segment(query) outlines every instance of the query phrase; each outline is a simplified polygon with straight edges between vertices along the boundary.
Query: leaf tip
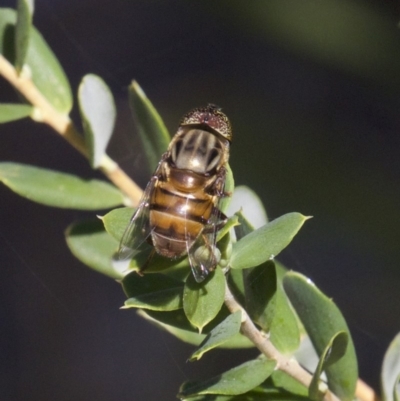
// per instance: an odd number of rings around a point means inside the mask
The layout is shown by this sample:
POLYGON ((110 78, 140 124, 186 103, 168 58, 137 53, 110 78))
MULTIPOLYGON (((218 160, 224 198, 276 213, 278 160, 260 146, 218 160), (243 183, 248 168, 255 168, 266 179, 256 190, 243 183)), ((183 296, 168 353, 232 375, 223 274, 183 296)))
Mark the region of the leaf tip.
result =
POLYGON ((132 80, 130 87, 133 91, 134 91, 141 97, 145 97, 145 93, 144 92, 137 81, 136 80, 132 80))

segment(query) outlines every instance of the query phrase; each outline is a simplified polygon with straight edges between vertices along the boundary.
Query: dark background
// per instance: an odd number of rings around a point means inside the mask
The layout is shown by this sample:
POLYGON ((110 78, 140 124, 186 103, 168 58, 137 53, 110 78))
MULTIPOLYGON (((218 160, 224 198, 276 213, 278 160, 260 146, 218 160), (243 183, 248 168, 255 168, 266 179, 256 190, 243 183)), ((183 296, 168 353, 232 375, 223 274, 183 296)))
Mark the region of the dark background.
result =
MULTIPOLYGON (((398 1, 366 1, 334 0, 312 1, 205 1, 41 0, 36 2, 35 23, 59 58, 75 92, 80 80, 87 72, 101 75, 111 87, 117 100, 119 115, 116 134, 110 147, 110 155, 143 186, 149 177, 138 139, 131 125, 126 91, 131 79, 137 79, 173 133, 181 116, 191 108, 211 102, 220 105, 232 121, 234 134, 230 161, 237 184, 247 184, 261 196, 271 219, 295 210, 313 216, 281 257, 286 265, 309 276, 341 308, 353 333, 360 365, 360 376, 377 389, 381 362, 386 348, 399 329, 400 238, 399 133, 400 53, 399 10, 398 1)), ((73 221, 94 214, 48 208, 22 199, 1 184, 0 189, 0 400, 173 400, 181 381, 214 375, 254 355, 251 351, 215 351, 194 364, 185 362, 193 349, 137 317, 134 311, 118 310, 125 300, 119 285, 79 264, 65 246, 63 230, 73 221)), ((100 177, 78 153, 48 128, 28 120, 0 126, 0 160, 23 162, 89 177, 100 177)), ((0 101, 17 101, 12 89, 0 80, 0 101)), ((2 5, 14 7, 14 1, 2 0, 2 5)))

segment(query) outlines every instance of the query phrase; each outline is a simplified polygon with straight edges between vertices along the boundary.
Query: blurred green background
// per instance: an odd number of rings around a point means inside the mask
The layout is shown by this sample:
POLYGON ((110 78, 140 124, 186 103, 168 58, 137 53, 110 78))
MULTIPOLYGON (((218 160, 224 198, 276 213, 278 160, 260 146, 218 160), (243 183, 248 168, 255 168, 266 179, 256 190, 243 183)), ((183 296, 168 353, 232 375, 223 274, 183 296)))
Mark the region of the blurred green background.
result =
MULTIPOLYGON (((400 328, 400 303, 398 299, 400 279, 400 211, 400 114, 400 42, 398 1, 302 0, 205 1, 41 0, 36 2, 35 23, 57 55, 69 76, 74 93, 84 73, 99 73, 111 87, 118 103, 119 117, 115 136, 109 148, 111 156, 144 187, 150 175, 130 118, 126 89, 132 79, 137 79, 173 133, 182 115, 192 108, 212 102, 221 106, 232 122, 234 134, 230 161, 237 183, 252 187, 265 203, 270 219, 295 210, 313 216, 280 259, 289 267, 310 277, 343 311, 355 340, 362 378, 377 388, 381 362, 387 345, 400 328)), ((119 400, 173 400, 182 380, 211 376, 253 356, 255 351, 216 351, 194 364, 185 362, 192 349, 138 318, 133 311, 118 311, 124 299, 120 286, 80 265, 68 252, 62 234, 70 222, 92 214, 47 208, 18 197, 0 185, 0 264, 2 272, 0 298, 0 400, 119 400)), ((0 126, 0 160, 24 162, 90 177, 101 175, 90 170, 85 160, 48 128, 27 120, 0 126)), ((0 101, 16 101, 14 91, 1 81, 0 101)), ((2 0, 2 6, 15 7, 15 1, 2 0)))

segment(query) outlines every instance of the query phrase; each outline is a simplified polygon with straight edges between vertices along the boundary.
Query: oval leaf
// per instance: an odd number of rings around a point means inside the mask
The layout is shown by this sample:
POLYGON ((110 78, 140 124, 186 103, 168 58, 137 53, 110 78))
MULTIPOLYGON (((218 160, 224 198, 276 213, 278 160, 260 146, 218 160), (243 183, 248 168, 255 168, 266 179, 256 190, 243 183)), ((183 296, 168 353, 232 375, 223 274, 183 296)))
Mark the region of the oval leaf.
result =
POLYGON ((297 350, 300 344, 300 338, 299 321, 291 306, 283 288, 282 280, 287 270, 279 262, 275 261, 275 267, 277 275, 277 290, 275 298, 275 314, 272 320, 270 328, 270 340, 280 352, 287 354, 292 353, 297 350))
POLYGON ((322 400, 325 394, 327 389, 326 384, 320 382, 320 378, 323 371, 329 366, 333 364, 339 360, 345 353, 347 347, 348 341, 348 337, 347 333, 342 331, 335 334, 328 343, 326 347, 322 353, 312 379, 311 383, 309 387, 309 397, 313 400, 322 400))
POLYGON ((16 11, 10 8, 4 8, 0 7, 0 54, 4 55, 13 65, 15 62, 15 26, 17 17, 16 11))
POLYGON ((223 196, 219 203, 219 209, 224 213, 229 216, 228 210, 231 203, 232 198, 232 194, 234 194, 234 178, 233 173, 229 164, 229 163, 225 166, 226 170, 226 177, 224 187, 224 192, 228 195, 224 197, 223 196))
POLYGON ((105 182, 98 180, 84 180, 80 178, 69 174, 57 172, 50 170, 27 165, 9 162, 0 163, 0 180, 12 190, 21 196, 36 202, 50 206, 70 209, 93 210, 109 208, 123 204, 123 195, 117 188, 105 182))
POLYGON ((197 350, 193 353, 189 359, 190 361, 199 360, 205 352, 217 347, 229 340, 232 337, 238 334, 240 330, 241 325, 242 311, 238 311, 232 314, 231 314, 222 322, 218 325, 210 332, 197 350))
POLYGON ((2 103, 4 104, 0 104, 0 123, 4 123, 13 121, 28 117, 30 116, 33 110, 32 106, 20 104, 6 104, 2 103))
POLYGON ((395 337, 390 344, 386 352, 384 357, 381 375, 381 383, 383 396, 385 401, 394 401, 394 396, 397 392, 398 380, 400 373, 400 333, 395 336, 395 337))
POLYGON ((263 205, 259 197, 253 190, 246 186, 237 186, 234 191, 231 202, 228 209, 227 214, 231 215, 241 210, 243 215, 253 228, 257 229, 268 223, 267 214, 263 205))
POLYGON ((327 376, 329 389, 335 393, 342 401, 349 401, 353 399, 358 375, 357 361, 354 346, 346 323, 341 313, 332 300, 328 298, 307 278, 297 273, 290 272, 285 275, 283 280, 284 288, 304 327, 309 335, 317 354, 321 357, 327 345, 333 336, 340 331, 344 331, 348 336, 348 344, 346 352, 341 359, 332 365, 326 367, 325 372, 327 376))
POLYGON ((15 46, 15 51, 16 55, 15 66, 18 73, 21 71, 24 64, 28 48, 32 24, 32 20, 34 8, 33 0, 17 0, 17 19, 16 23, 15 46))
POLYGON ((244 277, 244 271, 242 270, 236 270, 231 269, 229 272, 227 276, 227 281, 230 289, 235 298, 241 305, 245 305, 245 300, 244 277))
POLYGON ((148 310, 139 310, 138 314, 142 317, 154 324, 161 329, 166 331, 182 341, 196 346, 202 342, 207 335, 195 332, 181 310, 177 310, 169 312, 156 311, 148 310), (189 327, 182 328, 180 322, 181 316, 185 319, 189 327), (176 317, 175 321, 170 317, 171 313, 175 317, 176 317))
POLYGON ((307 387, 301 384, 294 378, 281 370, 277 369, 272 374, 268 380, 260 386, 264 389, 268 388, 270 384, 273 389, 278 389, 284 392, 290 392, 290 401, 300 399, 305 401, 309 401, 308 396, 308 391, 307 387))
POLYGON ((231 229, 240 224, 239 221, 238 217, 237 215, 233 215, 227 219, 226 224, 218 231, 217 238, 217 242, 221 240, 231 229))
POLYGON ((157 165, 160 160, 162 155, 167 149, 170 142, 170 136, 166 127, 157 111, 137 82, 133 81, 129 88, 129 100, 132 113, 146 156, 148 163, 149 170, 152 171, 157 165))
POLYGON ((269 337, 271 341, 279 351, 285 354, 293 353, 299 346, 300 340, 299 325, 298 320, 294 313, 284 292, 282 284, 282 278, 286 271, 278 262, 268 261, 260 266, 242 271, 245 278, 246 298, 245 304, 247 310, 250 314, 255 322, 265 331, 269 333, 269 337))
POLYGON ((206 380, 205 381, 185 382, 181 387, 178 397, 184 399, 202 394, 211 394, 234 395, 242 394, 247 392, 259 385, 269 377, 275 369, 276 363, 275 361, 263 359, 256 359, 240 365, 222 374, 206 380))
POLYGON ((139 308, 163 311, 170 311, 182 308, 183 304, 182 300, 184 283, 162 274, 147 274, 142 277, 135 272, 133 272, 124 277, 122 284, 125 292, 129 299, 125 301, 124 308, 139 308))
POLYGON ((29 48, 25 63, 30 69, 32 76, 32 80, 36 86, 43 95, 56 110, 66 115, 71 111, 73 102, 72 97, 72 92, 67 78, 58 60, 42 36, 36 29, 32 29, 29 48))
POLYGON ((400 374, 399 374, 396 379, 395 384, 393 390, 393 397, 394 401, 399 401, 400 399, 400 374))
POLYGON ((243 214, 242 210, 239 211, 234 214, 238 217, 238 225, 234 227, 235 235, 237 240, 241 240, 244 237, 250 233, 254 231, 254 227, 246 218, 243 214))
POLYGON ((116 117, 116 109, 112 93, 106 84, 99 76, 92 74, 88 74, 82 80, 78 92, 78 96, 80 111, 83 123, 86 145, 89 151, 90 163, 93 168, 99 167, 106 152, 107 147, 113 131, 116 117))
MULTIPOLYGON (((279 401, 310 401, 308 397, 290 393, 286 391, 271 384, 267 385, 263 384, 260 386, 256 387, 252 390, 243 394, 235 396, 219 395, 209 395, 207 394, 188 398, 191 401, 279 401)), ((265 381, 267 382, 270 380, 269 378, 265 381)))
MULTIPOLYGON (((59 62, 39 32, 33 26, 31 29, 29 44, 24 64, 25 64, 35 85, 52 106, 61 113, 68 114, 72 107, 72 92, 67 78, 59 62)), ((10 63, 15 64, 16 55, 14 46, 15 38, 16 13, 14 9, 0 8, 0 54, 4 55, 10 63)))
MULTIPOLYGON (((176 337, 182 341, 198 346, 205 338, 207 334, 201 334, 191 325, 182 309, 166 312, 147 310, 138 310, 140 315, 176 337)), ((241 334, 237 334, 224 343, 220 345, 220 348, 247 348, 254 347, 253 343, 241 334)), ((223 309, 216 318, 216 319, 204 328, 204 333, 208 333, 229 315, 229 311, 223 309)))
POLYGON ((113 267, 111 263, 111 258, 117 247, 118 243, 104 231, 102 223, 98 220, 89 221, 74 223, 68 227, 65 233, 67 244, 73 255, 85 264, 100 273, 115 279, 121 279, 122 275, 117 272, 113 267))
POLYGON ((225 287, 225 277, 221 268, 217 267, 215 271, 209 275, 203 283, 197 283, 193 275, 191 273, 187 278, 184 289, 184 311, 189 321, 201 332, 204 326, 216 317, 221 308, 224 301, 225 287))
POLYGON ((253 321, 259 325, 265 332, 269 332, 275 313, 275 306, 277 291, 277 277, 274 261, 268 261, 248 271, 246 271, 244 284, 245 284, 246 309, 253 321))
POLYGON ((118 241, 120 241, 134 213, 135 209, 128 207, 124 207, 122 208, 118 208, 111 211, 101 218, 102 221, 107 232, 118 241))
POLYGON ((281 252, 291 241, 308 218, 298 213, 289 213, 275 220, 252 232, 234 244, 231 259, 231 267, 234 269, 242 269, 257 266, 266 261, 273 258, 281 252))

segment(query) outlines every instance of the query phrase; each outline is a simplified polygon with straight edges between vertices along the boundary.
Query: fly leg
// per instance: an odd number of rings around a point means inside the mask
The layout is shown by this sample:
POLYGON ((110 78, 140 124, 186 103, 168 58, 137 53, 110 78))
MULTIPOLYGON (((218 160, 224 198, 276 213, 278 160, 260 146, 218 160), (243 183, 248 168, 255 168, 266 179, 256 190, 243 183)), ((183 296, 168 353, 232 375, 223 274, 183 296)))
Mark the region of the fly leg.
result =
POLYGON ((221 167, 217 174, 217 178, 213 184, 212 189, 214 194, 221 198, 228 197, 232 196, 232 192, 225 191, 224 185, 225 187, 226 173, 226 169, 225 167, 221 167))

